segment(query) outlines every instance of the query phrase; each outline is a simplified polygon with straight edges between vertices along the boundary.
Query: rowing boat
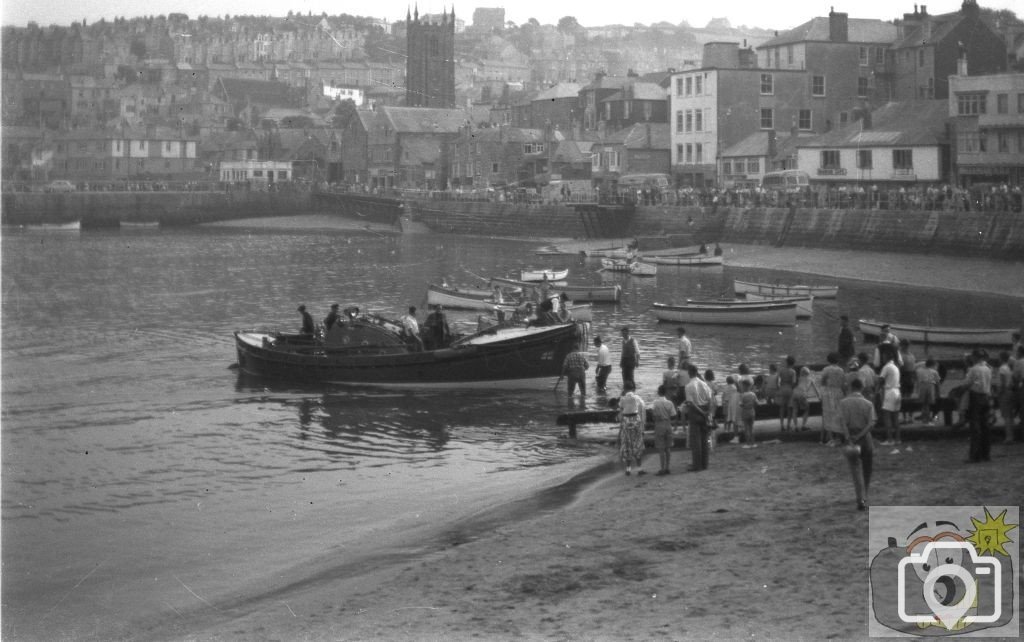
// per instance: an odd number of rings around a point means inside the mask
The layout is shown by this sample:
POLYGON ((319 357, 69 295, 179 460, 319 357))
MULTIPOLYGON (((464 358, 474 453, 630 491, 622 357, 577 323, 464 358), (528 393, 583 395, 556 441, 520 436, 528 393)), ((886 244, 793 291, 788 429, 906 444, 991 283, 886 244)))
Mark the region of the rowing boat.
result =
MULTIPOLYGON (((616 302, 621 298, 622 290, 621 285, 617 284, 611 285, 578 285, 554 284, 552 290, 558 294, 565 293, 572 301, 607 302, 616 302)), ((536 287, 536 283, 530 283, 518 280, 495 277, 490 279, 491 285, 512 286, 526 288, 536 287)))
POLYGON ((657 265, 649 263, 635 261, 631 261, 624 259, 613 259, 603 258, 601 261, 603 270, 615 272, 624 272, 636 276, 655 276, 657 273, 657 265))
POLYGON ((770 284, 734 280, 734 288, 737 295, 744 295, 750 293, 791 297, 792 296, 812 296, 816 298, 836 298, 838 291, 838 285, 825 286, 793 285, 770 284))
POLYGON ((514 307, 519 301, 502 299, 498 301, 493 298, 493 293, 480 290, 468 290, 464 291, 456 288, 447 288, 434 284, 429 284, 427 291, 427 305, 440 305, 446 308, 469 310, 492 310, 499 306, 507 306, 514 307))
MULTIPOLYGON (((1011 329, 974 328, 928 326, 889 323, 890 331, 901 339, 906 339, 913 342, 927 344, 948 344, 968 346, 983 345, 1000 345, 1008 347, 1013 343, 1012 334, 1017 330, 1011 329)), ((877 338, 881 333, 881 328, 886 322, 863 319, 858 321, 861 332, 867 337, 877 338)))
POLYGON ((813 301, 814 297, 810 295, 792 297, 753 293, 746 293, 746 300, 752 302, 775 301, 794 300, 797 304, 796 314, 797 318, 811 318, 813 315, 813 301))
POLYGON ((773 302, 753 303, 749 305, 719 304, 712 302, 673 304, 653 303, 651 310, 655 317, 660 321, 683 323, 766 326, 792 326, 795 322, 796 303, 791 301, 773 302))
POLYGON ((664 255, 644 256, 643 261, 651 263, 682 267, 701 267, 722 265, 724 257, 704 254, 697 255, 664 255))
POLYGON ((520 280, 526 282, 534 283, 546 280, 550 282, 559 281, 566 279, 569 271, 568 269, 557 270, 545 269, 536 270, 532 269, 525 269, 520 271, 520 280))

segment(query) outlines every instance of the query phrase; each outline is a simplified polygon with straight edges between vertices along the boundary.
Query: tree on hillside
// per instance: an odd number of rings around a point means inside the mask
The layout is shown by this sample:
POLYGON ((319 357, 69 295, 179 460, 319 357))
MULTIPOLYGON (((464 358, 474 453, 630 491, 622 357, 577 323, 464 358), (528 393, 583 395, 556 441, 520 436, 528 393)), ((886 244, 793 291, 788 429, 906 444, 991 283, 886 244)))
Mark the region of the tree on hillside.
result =
POLYGON ((564 33, 575 33, 582 28, 575 17, 571 16, 564 16, 558 21, 557 28, 560 31, 564 33))
POLYGON ((340 102, 334 111, 334 115, 332 119, 332 127, 339 129, 345 129, 352 120, 357 117, 357 107, 352 99, 345 99, 340 102))

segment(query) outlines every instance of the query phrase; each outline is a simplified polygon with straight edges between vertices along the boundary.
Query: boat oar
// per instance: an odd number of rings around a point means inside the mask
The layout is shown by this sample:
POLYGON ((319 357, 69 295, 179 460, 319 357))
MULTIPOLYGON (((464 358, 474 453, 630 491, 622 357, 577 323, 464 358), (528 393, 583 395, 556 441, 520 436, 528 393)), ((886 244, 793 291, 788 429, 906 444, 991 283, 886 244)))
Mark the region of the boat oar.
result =
POLYGON ((556 382, 556 383, 553 389, 553 392, 557 392, 557 390, 562 380, 564 375, 560 375, 556 382))

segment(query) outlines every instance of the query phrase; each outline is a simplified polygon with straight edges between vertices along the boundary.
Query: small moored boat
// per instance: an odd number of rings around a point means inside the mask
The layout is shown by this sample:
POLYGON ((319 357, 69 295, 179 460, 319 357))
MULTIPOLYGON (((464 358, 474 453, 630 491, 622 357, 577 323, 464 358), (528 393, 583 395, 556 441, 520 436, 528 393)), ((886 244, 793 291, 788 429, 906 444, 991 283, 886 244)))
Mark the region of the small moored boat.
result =
POLYGON ((568 269, 557 270, 543 269, 538 270, 530 269, 525 269, 520 271, 520 280, 526 282, 543 282, 545 279, 550 282, 561 281, 567 278, 569 271, 568 269))
POLYGON ((699 255, 664 255, 644 256, 643 261, 651 263, 682 267, 697 267, 718 266, 723 264, 723 257, 720 255, 697 254, 699 255))
MULTIPOLYGON (((1010 346, 1013 340, 1011 335, 1017 330, 1011 329, 974 328, 927 326, 889 323, 890 329, 897 337, 917 343, 947 344, 969 346, 981 345, 1010 346)), ((861 332, 867 337, 877 338, 881 333, 881 328, 885 323, 880 321, 862 319, 858 320, 861 332)))
POLYGON ((623 259, 613 259, 601 258, 602 269, 607 271, 628 273, 635 276, 655 276, 657 273, 657 266, 653 264, 623 259))
POLYGON ((517 300, 503 298, 499 301, 494 299, 494 293, 480 290, 461 290, 457 288, 447 288, 434 284, 429 284, 427 292, 427 305, 440 305, 446 308, 468 310, 491 310, 499 306, 508 306, 513 307, 518 304, 517 300))
POLYGON ((838 285, 823 286, 769 284, 734 280, 734 289, 736 294, 741 296, 749 293, 790 297, 795 296, 812 296, 816 298, 836 298, 838 291, 838 285))
POLYGON ((676 304, 653 303, 651 311, 659 321, 685 323, 763 326, 792 326, 795 322, 796 302, 773 302, 753 303, 748 305, 722 304, 711 302, 676 304))
POLYGON ((813 318, 813 296, 798 296, 792 297, 753 293, 746 293, 746 301, 751 302, 773 301, 775 302, 791 300, 797 302, 796 314, 797 318, 813 318))
MULTIPOLYGON (((573 301, 605 302, 616 302, 621 298, 622 290, 621 285, 617 284, 609 285, 581 285, 553 284, 552 291, 559 294, 564 293, 573 301)), ((489 280, 492 285, 510 286, 524 288, 535 288, 536 284, 517 280, 494 277, 489 280)))

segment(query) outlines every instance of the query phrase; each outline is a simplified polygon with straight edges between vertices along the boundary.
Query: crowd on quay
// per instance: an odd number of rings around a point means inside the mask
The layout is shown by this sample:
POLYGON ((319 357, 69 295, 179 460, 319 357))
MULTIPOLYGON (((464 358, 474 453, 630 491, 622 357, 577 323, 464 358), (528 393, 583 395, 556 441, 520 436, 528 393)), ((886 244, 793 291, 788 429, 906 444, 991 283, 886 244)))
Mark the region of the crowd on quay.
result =
MULTIPOLYGON (((901 426, 915 421, 906 408, 918 407, 917 423, 934 426, 943 375, 935 358, 917 358, 909 341, 896 336, 886 324, 874 349, 858 351, 846 316, 842 316, 836 350, 827 355, 827 365, 817 373, 797 364, 795 356, 788 356, 781 364, 770 363, 765 374, 753 375, 745 362, 723 379, 711 369, 701 371, 696 364, 693 344, 684 327, 679 327, 677 353, 668 356, 655 401, 646 401, 638 394, 634 373, 640 362, 640 348, 628 326, 621 328, 622 395, 608 404, 618 409, 618 454, 626 475, 643 475, 644 433, 648 407, 654 423, 654 446, 659 456, 658 476, 670 474, 671 451, 676 429, 681 430, 691 453, 690 471, 706 470, 719 430, 725 433, 725 443, 742 444, 741 448, 757 448, 754 425, 759 405, 771 408, 777 413, 780 432, 806 431, 811 399, 820 400, 822 415, 820 444, 839 448, 850 467, 858 509, 865 511, 876 446, 889 447, 889 455, 914 452, 912 446, 902 444, 901 426), (871 433, 876 427, 885 428, 885 439, 877 442, 871 433)), ((948 393, 957 403, 959 426, 969 426, 970 442, 967 463, 990 461, 991 439, 990 432, 997 414, 1004 430, 1004 444, 1014 443, 1015 432, 1024 431, 1024 349, 1019 332, 1014 334, 1012 344, 992 359, 984 349, 976 349, 964 356, 965 379, 948 393)), ((585 399, 588 359, 581 350, 568 355, 562 370, 570 376, 568 395, 571 408, 576 388, 585 399)), ((594 338, 597 355, 596 387, 599 394, 606 394, 613 359, 603 337, 594 338)))
MULTIPOLYGON (((602 188, 597 186, 585 191, 545 190, 531 187, 459 188, 444 190, 388 190, 366 188, 361 190, 371 194, 444 201, 502 202, 532 205, 599 203, 606 204, 718 208, 723 207, 788 207, 803 208, 946 211, 1024 212, 1024 196, 1020 186, 988 185, 967 188, 949 184, 939 185, 881 186, 877 184, 837 185, 818 184, 795 192, 788 192, 760 187, 698 188, 690 187, 668 188, 649 187, 635 188, 602 188)), ((334 186, 335 191, 361 191, 351 187, 334 186)))

